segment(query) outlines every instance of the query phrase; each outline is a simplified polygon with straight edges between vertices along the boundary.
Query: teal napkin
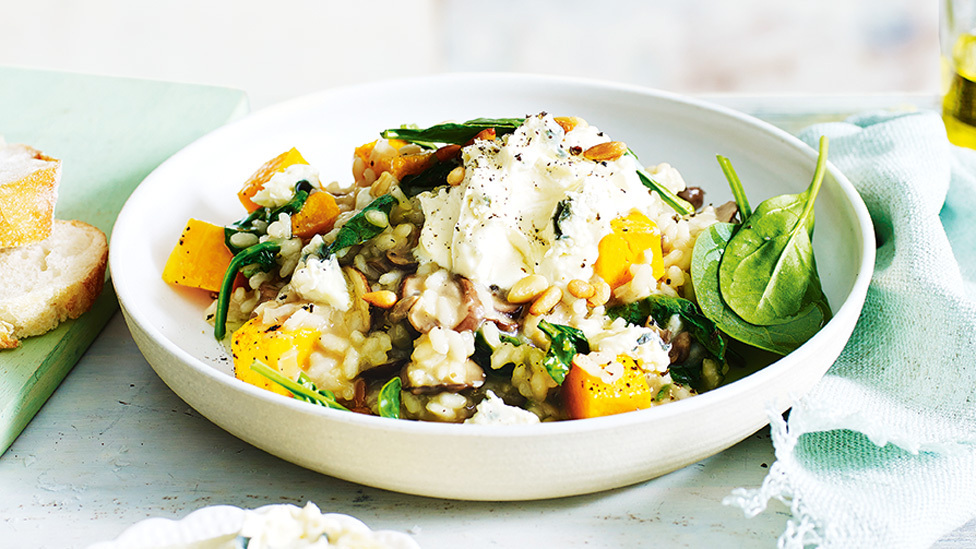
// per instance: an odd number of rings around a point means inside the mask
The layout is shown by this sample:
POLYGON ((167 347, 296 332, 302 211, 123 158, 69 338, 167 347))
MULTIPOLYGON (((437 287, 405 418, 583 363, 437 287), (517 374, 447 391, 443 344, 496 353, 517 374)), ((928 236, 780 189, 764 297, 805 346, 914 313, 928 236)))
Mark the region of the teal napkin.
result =
POLYGON ((785 423, 778 415, 772 419, 772 436, 777 460, 759 489, 736 489, 724 502, 742 507, 749 517, 762 512, 773 497, 789 505, 792 512, 778 546, 787 548, 926 547, 976 516, 976 152, 951 146, 939 115, 930 112, 864 114, 840 123, 820 124, 806 129, 799 137, 815 148, 821 134, 830 138, 829 160, 857 187, 873 218, 878 246, 876 266, 861 317, 847 346, 822 381, 794 405, 785 423))

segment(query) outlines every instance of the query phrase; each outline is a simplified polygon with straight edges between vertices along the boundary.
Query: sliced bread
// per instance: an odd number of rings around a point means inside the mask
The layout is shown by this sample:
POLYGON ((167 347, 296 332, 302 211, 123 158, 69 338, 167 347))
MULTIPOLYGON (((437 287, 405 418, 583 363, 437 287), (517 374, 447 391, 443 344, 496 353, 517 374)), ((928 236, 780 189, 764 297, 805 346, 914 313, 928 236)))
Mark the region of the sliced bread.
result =
POLYGON ((0 248, 21 246, 41 241, 48 237, 51 233, 61 174, 61 161, 52 158, 29 146, 18 144, 6 144, 0 137, 0 248))
POLYGON ((75 318, 90 309, 103 287, 107 263, 108 249, 105 235, 97 228, 79 221, 54 220, 51 234, 47 239, 27 246, 0 248, 0 349, 18 347, 20 338, 42 334, 53 329, 66 319, 75 318))

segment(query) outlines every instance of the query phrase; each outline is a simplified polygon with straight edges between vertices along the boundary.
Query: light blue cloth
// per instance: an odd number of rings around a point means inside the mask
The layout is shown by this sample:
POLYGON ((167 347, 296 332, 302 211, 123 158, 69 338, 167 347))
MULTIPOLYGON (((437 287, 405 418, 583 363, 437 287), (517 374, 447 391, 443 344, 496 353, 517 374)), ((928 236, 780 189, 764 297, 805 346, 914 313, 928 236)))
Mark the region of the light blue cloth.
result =
POLYGON ((821 134, 830 138, 829 160, 856 186, 872 215, 879 244, 875 270, 863 311, 849 343, 823 380, 791 409, 787 423, 776 417, 771 425, 777 459, 760 489, 737 489, 725 502, 742 507, 750 517, 763 511, 772 497, 791 505, 792 515, 778 544, 783 548, 927 547, 976 516, 976 151, 950 146, 940 116, 931 112, 865 114, 841 123, 820 124, 806 129, 799 137, 815 148, 821 134))

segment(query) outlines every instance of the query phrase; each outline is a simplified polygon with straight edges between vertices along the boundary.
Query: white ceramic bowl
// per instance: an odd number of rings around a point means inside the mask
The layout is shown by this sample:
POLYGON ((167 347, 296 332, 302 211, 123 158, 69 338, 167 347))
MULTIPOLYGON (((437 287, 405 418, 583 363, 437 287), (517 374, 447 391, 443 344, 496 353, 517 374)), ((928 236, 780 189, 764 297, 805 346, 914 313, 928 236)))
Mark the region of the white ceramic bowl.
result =
POLYGON ((873 234, 869 216, 857 193, 843 176, 831 167, 817 201, 815 245, 823 286, 836 315, 816 336, 788 356, 751 375, 700 396, 647 410, 607 417, 524 426, 481 426, 411 422, 334 411, 283 397, 236 380, 226 351, 214 340, 203 318, 207 297, 165 284, 159 274, 188 217, 224 224, 242 216, 234 192, 260 163, 295 145, 326 180, 350 178, 352 148, 376 138, 379 130, 409 122, 426 125, 449 119, 518 116, 541 112, 580 116, 631 147, 646 165, 666 161, 677 167, 689 183, 706 188, 710 202, 721 203, 731 197, 714 155, 731 158, 753 203, 778 194, 801 191, 809 184, 817 153, 788 134, 746 115, 696 100, 640 88, 576 80, 498 74, 438 76, 326 91, 262 110, 199 139, 158 167, 131 196, 115 224, 110 253, 112 276, 125 318, 138 346, 163 381, 204 416, 241 439, 296 464, 353 482, 418 495, 477 500, 520 500, 581 494, 632 484, 686 466, 735 444, 767 424, 770 411, 781 412, 819 380, 843 348, 859 315, 873 267, 873 234))

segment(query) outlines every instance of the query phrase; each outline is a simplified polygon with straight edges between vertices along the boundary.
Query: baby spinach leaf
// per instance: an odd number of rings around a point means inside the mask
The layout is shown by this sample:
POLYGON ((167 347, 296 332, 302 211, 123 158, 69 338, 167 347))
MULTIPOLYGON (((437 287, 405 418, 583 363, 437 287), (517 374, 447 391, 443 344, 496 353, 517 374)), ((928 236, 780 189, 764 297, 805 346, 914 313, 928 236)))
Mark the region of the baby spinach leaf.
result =
POLYGON ((216 304, 214 335, 217 340, 222 340, 226 334, 226 323, 234 281, 239 271, 250 265, 256 265, 249 271, 261 270, 268 273, 276 264, 276 255, 280 250, 280 246, 277 242, 268 240, 251 246, 233 256, 224 275, 216 304))
POLYGON ((369 221, 370 211, 378 211, 384 213, 388 218, 393 208, 399 201, 393 196, 388 194, 378 197, 346 222, 339 230, 333 243, 322 248, 318 253, 321 257, 326 258, 340 250, 364 243, 383 232, 387 226, 378 226, 369 221))
POLYGON ((673 381, 679 384, 698 389, 702 378, 702 371, 701 362, 697 361, 693 367, 683 364, 670 364, 668 370, 673 381))
POLYGON ((414 196, 422 192, 430 190, 442 186, 447 185, 447 175, 455 168, 461 165, 460 161, 456 159, 451 159, 443 162, 439 161, 434 163, 429 167, 420 173, 405 176, 400 183, 400 187, 407 196, 414 196))
POLYGON ((247 248, 233 246, 231 238, 237 232, 248 232, 260 237, 265 234, 267 225, 277 220, 281 213, 292 215, 301 210, 312 189, 311 184, 306 180, 302 180, 295 184, 295 192, 293 198, 283 205, 273 209, 264 206, 260 207, 245 217, 224 228, 225 244, 234 255, 247 248), (262 222, 264 228, 254 225, 257 221, 262 222))
POLYGON ((292 393, 293 397, 299 400, 339 410, 349 410, 337 402, 333 393, 324 389, 318 389, 313 382, 302 373, 297 382, 287 378, 275 369, 268 366, 259 360, 255 360, 251 365, 251 369, 281 386, 292 393))
POLYGON ((382 131, 381 136, 387 139, 396 139, 421 144, 443 143, 462 145, 484 130, 494 128, 497 135, 511 133, 524 123, 524 118, 501 118, 497 119, 483 118, 478 118, 461 123, 447 123, 435 125, 427 128, 395 128, 382 131))
POLYGON ((661 295, 653 295, 641 300, 627 304, 614 306, 607 309, 606 314, 612 318, 623 318, 629 323, 634 325, 643 326, 647 324, 648 318, 652 318, 658 326, 666 327, 673 315, 678 315, 681 319, 684 326, 693 338, 711 355, 720 360, 724 360, 726 343, 715 322, 706 317, 693 302, 683 298, 661 295))
POLYGON ((794 320, 781 324, 766 326, 755 325, 744 320, 725 304, 719 285, 719 266, 726 246, 737 229, 736 225, 728 223, 717 223, 702 232, 696 240, 692 258, 691 274, 697 302, 703 314, 714 322, 722 332, 732 338, 755 347, 783 355, 788 354, 818 332, 830 317, 829 309, 819 306, 814 306, 794 320))
POLYGON ((822 291, 813 252, 814 203, 825 173, 827 152, 827 139, 821 138, 819 157, 813 180, 805 192, 794 195, 782 195, 766 200, 749 216, 745 218, 740 228, 730 239, 723 254, 719 268, 719 283, 723 300, 736 314, 749 323, 760 325, 782 324, 800 318, 813 308, 825 305, 826 299, 822 291))
POLYGON ((401 380, 397 375, 383 385, 380 391, 378 401, 378 408, 381 417, 385 417, 399 419, 400 415, 401 396, 400 395, 402 384, 401 380))
POLYGON ((493 350, 485 338, 481 329, 480 329, 475 332, 474 344, 474 352, 470 358, 473 361, 485 371, 487 372, 492 371, 490 367, 493 350))
POLYGON ((730 185, 739 213, 741 219, 746 219, 753 213, 740 180, 733 167, 730 160, 724 156, 718 155, 717 158, 721 168, 730 185))
MULTIPOLYGON (((485 337, 482 329, 478 329, 475 333, 474 352, 470 358, 488 374, 503 374, 507 373, 510 377, 514 363, 507 364, 497 369, 491 368, 491 357, 494 351, 485 337)), ((519 346, 523 343, 517 338, 500 332, 499 337, 500 343, 509 343, 515 346, 519 346)))
POLYGON ((582 331, 573 327, 550 323, 542 319, 538 326, 550 339, 550 346, 543 361, 543 363, 552 379, 561 385, 570 370, 573 358, 577 353, 586 354, 590 352, 590 347, 588 341, 582 331))
POLYGON ((690 215, 695 211, 691 204, 679 197, 663 185, 659 183, 643 170, 638 169, 637 173, 643 185, 649 189, 657 193, 662 199, 666 203, 680 215, 690 215))
POLYGON ((644 170, 640 166, 640 162, 636 154, 632 150, 628 149, 627 154, 633 157, 638 167, 637 174, 643 185, 660 196, 660 198, 680 215, 689 215, 695 212, 695 208, 688 202, 678 196, 665 186, 657 181, 644 170))

